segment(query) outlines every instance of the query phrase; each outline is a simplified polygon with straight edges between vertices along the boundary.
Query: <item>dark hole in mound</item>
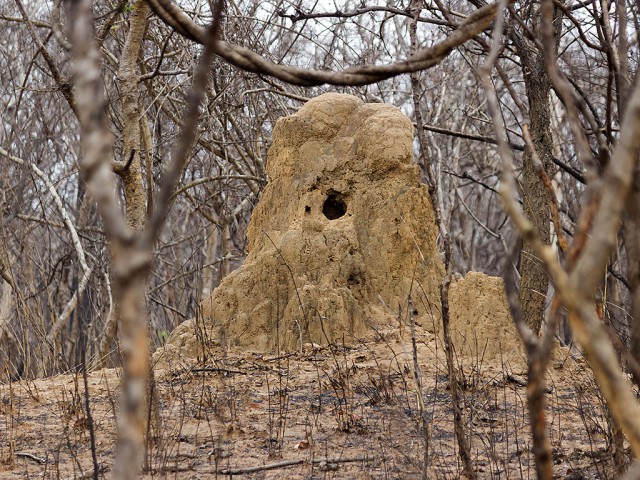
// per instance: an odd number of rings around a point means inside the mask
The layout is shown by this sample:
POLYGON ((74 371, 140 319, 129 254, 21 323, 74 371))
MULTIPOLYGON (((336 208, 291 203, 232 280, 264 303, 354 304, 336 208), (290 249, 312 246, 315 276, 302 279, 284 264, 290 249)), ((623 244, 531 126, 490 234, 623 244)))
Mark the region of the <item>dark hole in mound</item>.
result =
POLYGON ((347 205, 341 197, 341 195, 331 191, 327 194, 327 198, 324 203, 322 211, 326 218, 330 220, 337 219, 345 215, 347 209, 347 205))
POLYGON ((305 206, 305 213, 310 213, 311 211, 311 207, 309 206, 305 206))

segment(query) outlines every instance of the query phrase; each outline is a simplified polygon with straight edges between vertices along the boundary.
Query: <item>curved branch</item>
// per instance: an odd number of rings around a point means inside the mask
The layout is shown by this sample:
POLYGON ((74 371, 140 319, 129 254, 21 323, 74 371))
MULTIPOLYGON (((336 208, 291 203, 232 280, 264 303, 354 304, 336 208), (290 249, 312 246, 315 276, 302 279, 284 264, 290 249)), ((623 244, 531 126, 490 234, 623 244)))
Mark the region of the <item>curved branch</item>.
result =
MULTIPOLYGON (((438 64, 456 48, 491 26, 497 10, 497 4, 495 3, 478 9, 471 14, 444 40, 429 48, 421 49, 408 59, 387 65, 354 67, 338 72, 323 70, 311 70, 289 66, 280 66, 269 61, 249 49, 219 40, 214 44, 214 53, 236 67, 253 73, 270 75, 288 83, 303 86, 313 86, 325 84, 354 86, 372 84, 402 74, 428 69, 438 64)), ((185 37, 204 45, 206 36, 205 29, 194 22, 183 10, 170 0, 150 0, 149 4, 161 20, 185 37)))

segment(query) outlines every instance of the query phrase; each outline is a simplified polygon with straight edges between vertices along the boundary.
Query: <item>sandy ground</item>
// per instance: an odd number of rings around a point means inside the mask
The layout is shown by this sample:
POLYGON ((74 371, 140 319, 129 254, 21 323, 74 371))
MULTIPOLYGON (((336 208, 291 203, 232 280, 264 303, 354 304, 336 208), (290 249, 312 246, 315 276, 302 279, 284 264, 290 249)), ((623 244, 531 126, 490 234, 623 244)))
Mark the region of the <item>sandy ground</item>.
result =
MULTIPOLYGON (((212 347, 206 361, 187 361, 156 372, 159 416, 153 424, 145 478, 288 478, 292 479, 415 478, 463 478, 453 428, 451 402, 444 352, 438 338, 424 331, 417 338, 424 402, 429 422, 429 454, 425 468, 424 431, 420 426, 410 339, 391 333, 381 340, 337 347, 308 348, 304 353, 273 355, 228 351, 212 347)), ((0 478, 91 478, 93 470, 90 433, 86 414, 82 375, 67 375, 0 385, 0 478)), ((478 477, 506 479, 535 478, 526 406, 524 372, 513 371, 496 361, 457 357, 463 390, 464 415, 478 477)), ((609 430, 606 413, 588 370, 580 360, 554 361, 549 373, 548 416, 557 478, 578 479, 614 478, 611 455, 607 450, 609 430)), ((95 426, 95 445, 100 478, 111 478, 120 379, 117 368, 92 372, 88 377, 91 412, 95 426)))

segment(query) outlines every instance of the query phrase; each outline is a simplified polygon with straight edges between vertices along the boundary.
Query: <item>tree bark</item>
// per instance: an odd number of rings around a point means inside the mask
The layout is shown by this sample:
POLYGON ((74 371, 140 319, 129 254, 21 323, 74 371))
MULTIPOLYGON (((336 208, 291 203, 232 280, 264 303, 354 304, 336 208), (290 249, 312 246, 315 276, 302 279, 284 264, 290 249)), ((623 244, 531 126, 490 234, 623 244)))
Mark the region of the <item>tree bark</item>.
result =
MULTIPOLYGON (((524 72, 524 77, 529 106, 530 128, 533 146, 547 173, 551 170, 553 151, 553 143, 550 126, 550 100, 551 82, 547 73, 542 52, 533 55, 529 52, 521 54, 524 72)), ((549 281, 542 261, 537 257, 531 244, 525 240, 521 251, 520 264, 521 279, 520 284, 519 301, 524 313, 525 321, 534 333, 538 333, 544 318, 548 285, 549 281)), ((526 148, 523 157, 523 165, 522 180, 524 212, 535 226, 540 239, 547 245, 550 241, 550 233, 551 211, 548 196, 541 179, 535 168, 531 148, 526 148)))
POLYGON ((640 175, 636 169, 631 191, 627 203, 627 207, 623 219, 623 232, 626 252, 627 266, 627 276, 629 284, 632 304, 631 313, 632 318, 631 325, 630 351, 636 361, 640 361, 640 175))
POLYGON ((115 168, 123 183, 127 223, 132 230, 139 231, 144 227, 146 219, 146 199, 141 166, 141 138, 140 119, 141 111, 140 100, 139 77, 137 70, 137 61, 141 48, 149 13, 149 8, 146 0, 140 0, 135 3, 129 19, 130 27, 124 48, 119 73, 122 97, 123 135, 123 157, 120 163, 115 168))
MULTIPOLYGON (((146 198, 141 167, 141 140, 142 136, 140 117, 141 113, 139 83, 139 76, 137 72, 137 60, 139 56, 145 32, 149 8, 146 0, 138 0, 134 5, 129 18, 129 29, 124 47, 118 75, 120 80, 123 124, 123 150, 122 161, 114 163, 114 170, 122 180, 125 202, 125 216, 127 224, 133 231, 140 232, 144 228, 147 212, 146 198)), ((100 365, 105 366, 108 362, 108 355, 113 340, 117 334, 120 315, 119 305, 115 304, 114 315, 110 317, 105 329, 106 334, 100 346, 100 365)), ((147 189, 152 189, 152 185, 148 185, 147 189)))

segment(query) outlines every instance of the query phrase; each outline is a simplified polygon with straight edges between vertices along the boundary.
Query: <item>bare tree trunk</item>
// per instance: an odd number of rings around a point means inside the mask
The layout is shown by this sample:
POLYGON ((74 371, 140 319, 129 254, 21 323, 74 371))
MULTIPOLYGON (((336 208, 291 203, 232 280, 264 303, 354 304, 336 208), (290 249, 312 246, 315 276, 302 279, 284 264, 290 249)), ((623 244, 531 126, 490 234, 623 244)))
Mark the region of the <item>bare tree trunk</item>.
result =
POLYGON ((123 181, 127 223, 132 230, 139 231, 144 227, 146 219, 146 198, 143 181, 141 165, 141 138, 140 117, 142 113, 140 101, 139 76, 137 70, 137 61, 140 51, 146 27, 149 8, 146 0, 138 0, 134 5, 129 20, 130 26, 120 66, 119 77, 121 85, 122 99, 123 133, 124 144, 123 151, 123 158, 116 164, 115 171, 123 181))
MULTIPOLYGON (((533 145, 548 174, 552 164, 553 143, 550 126, 550 97, 551 83, 545 67, 544 57, 541 52, 534 56, 528 52, 521 52, 520 55, 523 63, 524 77, 529 106, 530 128, 533 145)), ((544 318, 548 285, 548 277, 543 263, 537 256, 530 242, 524 239, 520 260, 521 277, 520 282, 519 301, 523 311, 525 322, 533 332, 538 333, 544 318)), ((522 179, 524 211, 527 216, 534 223, 540 239, 547 245, 550 241, 550 233, 551 211, 548 196, 541 179, 535 168, 531 149, 527 148, 524 153, 522 179)), ((520 46, 519 51, 527 47, 520 46)))
MULTIPOLYGON (((146 0, 138 0, 134 5, 129 20, 130 25, 119 70, 119 78, 121 86, 121 91, 123 126, 123 156, 119 162, 114 162, 114 170, 122 180, 124 192, 126 222, 133 231, 141 231, 144 226, 146 218, 146 201, 141 168, 141 138, 140 117, 142 109, 140 105, 139 78, 137 71, 137 61, 140 51, 146 26, 149 9, 146 0)), ((119 316, 119 306, 115 305, 114 314, 110 319, 111 324, 106 326, 106 330, 109 334, 105 336, 100 349, 101 354, 108 352, 112 342, 118 330, 119 316)))
MULTIPOLYGON (((12 377, 19 375, 23 368, 21 356, 17 354, 18 350, 17 345, 17 341, 10 329, 10 320, 14 312, 16 295, 14 291, 14 287, 4 278, 0 280, 0 290, 1 294, 0 299, 0 381, 6 381, 5 375, 12 377)), ((3 264, 12 258, 3 247, 3 264)))
POLYGON ((631 313, 632 318, 631 325, 630 352, 637 361, 640 361, 640 175, 636 167, 634 178, 623 219, 623 232, 626 252, 627 266, 627 276, 629 284, 632 304, 631 313))
MULTIPOLYGON (((124 139, 123 157, 114 169, 121 179, 123 184, 125 203, 125 216, 127 224, 133 232, 140 232, 144 229, 148 213, 147 202, 148 196, 145 192, 141 163, 142 153, 149 161, 152 144, 148 127, 144 128, 146 121, 140 99, 139 73, 137 64, 146 30, 149 8, 146 0, 138 0, 134 5, 130 20, 130 26, 125 45, 119 73, 122 97, 123 135, 124 139)), ((132 430, 123 436, 136 438, 135 445, 145 445, 144 460, 144 469, 149 469, 149 437, 152 422, 156 432, 159 428, 159 416, 158 405, 153 393, 155 380, 153 370, 150 366, 151 352, 151 325, 146 300, 148 265, 144 270, 135 274, 134 279, 122 278, 115 284, 125 291, 116 294, 116 298, 122 299, 122 303, 116 303, 114 320, 120 325, 123 338, 133 340, 133 346, 139 351, 127 353, 132 356, 128 364, 140 367, 141 371, 135 373, 131 382, 136 382, 135 388, 144 388, 146 395, 137 399, 145 405, 138 411, 132 413, 133 423, 125 427, 132 430), (146 359, 140 358, 144 354, 146 359)), ((147 161, 147 188, 151 195, 153 189, 152 176, 149 170, 150 162, 147 161)), ((118 459, 128 455, 129 449, 126 444, 121 444, 118 459)), ((137 249, 133 248, 124 258, 141 253, 137 249)), ((128 462, 121 462, 132 464, 140 463, 138 458, 133 458, 128 462)))

